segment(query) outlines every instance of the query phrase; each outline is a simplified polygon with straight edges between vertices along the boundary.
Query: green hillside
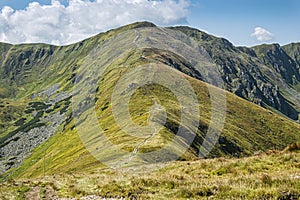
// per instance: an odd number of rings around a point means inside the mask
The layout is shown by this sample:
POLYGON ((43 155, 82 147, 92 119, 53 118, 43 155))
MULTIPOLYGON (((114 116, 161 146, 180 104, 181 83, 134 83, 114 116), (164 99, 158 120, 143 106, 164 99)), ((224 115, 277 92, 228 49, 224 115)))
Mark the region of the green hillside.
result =
MULTIPOLYGON (((300 125, 287 117, 278 114, 279 110, 267 104, 266 97, 260 96, 268 106, 261 107, 236 95, 219 88, 224 80, 223 73, 218 74, 220 63, 214 61, 215 57, 197 40, 173 28, 161 28, 145 22, 133 24, 103 33, 79 43, 62 47, 40 44, 13 45, 0 44, 2 54, 0 69, 0 157, 0 172, 2 180, 29 180, 28 184, 13 186, 11 182, 4 183, 3 188, 9 188, 8 194, 1 190, 1 195, 23 195, 34 185, 40 188, 44 183, 34 183, 46 174, 50 180, 44 185, 51 184, 52 189, 58 188, 60 195, 71 196, 86 196, 84 192, 78 189, 79 185, 75 183, 66 187, 54 181, 56 174, 59 181, 73 182, 72 173, 82 177, 91 177, 88 181, 95 181, 92 174, 100 172, 113 177, 115 172, 108 170, 106 166, 122 170, 150 165, 164 168, 153 177, 160 176, 164 169, 173 176, 191 161, 192 169, 196 170, 198 164, 210 166, 204 173, 217 161, 219 167, 212 167, 215 172, 203 195, 214 193, 213 186, 217 178, 224 171, 220 160, 212 158, 226 157, 226 162, 231 163, 248 175, 250 168, 243 166, 235 158, 249 156, 270 150, 283 150, 286 146, 300 141, 300 125), (199 161, 199 157, 213 159, 199 161), (173 173, 172 166, 177 169, 173 173), (265 108, 272 108, 274 112, 265 108), (174 160, 178 162, 169 163, 174 160)), ((120 191, 128 181, 137 181, 136 189, 144 190, 149 184, 149 193, 136 196, 151 197, 152 183, 156 178, 146 180, 127 177, 119 183, 120 187, 106 189, 112 192, 104 195, 106 185, 100 195, 110 197, 118 197, 129 194, 124 190, 120 191)), ((192 176, 185 180, 188 188, 177 188, 177 178, 171 183, 158 180, 158 184, 166 184, 166 190, 152 192, 179 197, 196 197, 195 185, 191 185, 192 176), (174 193, 170 193, 169 186, 179 189, 174 193)), ((292 156, 279 155, 249 159, 258 166, 258 171, 262 173, 266 170, 261 166, 264 158, 277 166, 269 169, 277 173, 279 169, 284 169, 284 160, 296 169, 292 156)), ((211 39, 218 44, 210 44, 216 49, 220 41, 224 46, 219 49, 228 48, 233 60, 239 59, 249 65, 251 59, 245 53, 232 46, 223 39, 211 39), (244 58, 238 58, 237 52, 244 58)), ((259 182, 255 192, 244 196, 250 198, 266 191, 274 198, 283 194, 276 192, 278 175, 270 185, 259 182)), ((291 186, 290 193, 299 186, 291 179, 282 190, 291 186)), ((256 176, 249 176, 249 182, 242 187, 254 186, 251 182, 256 176)), ((234 186, 232 195, 241 198, 238 194, 238 186, 234 186)), ((246 165, 247 157, 240 160, 246 165)), ((298 160, 298 154, 294 153, 294 160, 298 160)), ((231 82, 224 82, 225 88, 231 82)), ((98 194, 91 188, 91 194, 98 194)), ((286 104, 291 106, 291 101, 286 104)))

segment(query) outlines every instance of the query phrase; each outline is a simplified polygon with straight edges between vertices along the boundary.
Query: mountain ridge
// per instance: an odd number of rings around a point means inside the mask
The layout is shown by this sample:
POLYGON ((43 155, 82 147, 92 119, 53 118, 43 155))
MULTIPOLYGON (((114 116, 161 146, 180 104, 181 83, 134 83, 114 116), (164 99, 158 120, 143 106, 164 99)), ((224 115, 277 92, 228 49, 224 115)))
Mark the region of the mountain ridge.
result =
MULTIPOLYGON (((140 139, 126 135, 113 119, 111 95, 119 79, 124 75, 133 71, 140 66, 152 63, 170 67, 177 70, 175 74, 181 74, 189 80, 196 92, 198 100, 202 103, 199 107, 203 115, 198 119, 195 115, 190 116, 190 120, 199 121, 199 128, 191 145, 179 159, 196 159, 209 128, 212 111, 210 91, 222 91, 201 81, 206 78, 204 73, 200 73, 186 56, 179 55, 180 49, 176 52, 176 46, 169 49, 160 49, 163 45, 171 43, 176 44, 185 37, 184 44, 189 44, 189 34, 194 34, 193 38, 206 38, 193 44, 203 46, 211 57, 208 61, 215 61, 218 65, 211 65, 220 71, 228 91, 232 90, 234 94, 225 93, 228 101, 227 105, 225 126, 216 146, 207 157, 232 156, 244 156, 251 155, 258 151, 265 151, 272 148, 283 149, 288 145, 299 140, 299 125, 289 119, 280 116, 273 112, 285 112, 290 115, 289 110, 284 110, 284 105, 290 105, 296 100, 288 101, 293 95, 286 94, 288 99, 279 94, 282 87, 276 89, 275 83, 269 83, 261 68, 273 73, 273 69, 262 64, 259 58, 249 56, 224 39, 217 39, 202 32, 180 27, 174 28, 159 28, 150 23, 136 23, 121 28, 112 30, 75 44, 61 47, 40 44, 32 45, 17 45, 12 48, 5 62, 1 62, 0 73, 1 77, 0 88, 10 88, 15 92, 0 99, 1 123, 4 127, 1 131, 1 170, 5 172, 9 171, 17 176, 37 176, 42 174, 41 165, 46 146, 47 148, 46 156, 50 163, 47 174, 66 169, 82 169, 83 162, 73 163, 77 158, 82 157, 93 166, 97 166, 96 162, 85 148, 77 134, 75 122, 73 118, 72 98, 77 96, 83 99, 78 104, 86 117, 93 113, 92 100, 96 102, 97 118, 107 136, 113 141, 115 145, 128 152, 134 152, 135 147, 142 143, 140 139), (73 92, 74 84, 87 80, 93 83, 99 81, 102 87, 95 88, 96 97, 73 92), (98 73, 89 71, 93 66, 107 67, 102 77, 97 77, 98 73), (237 95, 270 109, 277 102, 282 103, 270 111, 241 99, 237 95), (174 29, 187 32, 187 37, 179 34, 172 35, 174 29), (16 146, 12 152, 4 151, 3 147, 12 148, 16 146), (35 144, 23 147, 24 143, 31 142, 35 144), (21 154, 20 149, 27 155, 21 154)), ((149 124, 149 110, 153 105, 153 99, 165 106, 167 115, 166 123, 153 139, 139 149, 141 153, 150 152, 161 148, 164 144, 173 139, 180 126, 180 115, 181 109, 172 92, 156 84, 150 84, 144 86, 133 94, 132 101, 129 105, 132 112, 132 119, 139 124, 149 124)), ((177 145, 175 150, 181 151, 188 141, 181 138, 177 145)), ((126 90, 130 91, 139 85, 132 81, 126 90)), ((94 125, 88 121, 85 127, 89 131, 94 125)), ((253 54, 254 50, 243 49, 253 54)), ((117 155, 107 154, 113 158, 117 155)), ((187 131, 191 127, 184 127, 187 131)), ((288 85, 289 90, 294 89, 288 85)), ((281 77, 277 72, 276 77, 281 77)))
MULTIPOLYGON (((293 93, 299 93, 299 65, 295 65, 293 61, 292 72, 296 75, 295 86, 289 86, 288 84, 282 83, 281 79, 282 75, 281 72, 277 72, 264 62, 262 58, 257 57, 255 50, 260 46, 251 48, 241 47, 234 47, 230 42, 225 39, 220 38, 214 39, 215 37, 207 34, 196 29, 185 27, 175 27, 174 29, 180 30, 199 41, 202 46, 206 49, 214 61, 219 65, 224 81, 226 85, 226 89, 235 94, 258 104, 264 107, 272 107, 295 120, 298 120, 299 110, 299 100, 293 99, 293 95, 289 95, 289 91, 293 91, 293 93), (280 89, 280 91, 274 90, 274 88, 280 89), (287 93, 287 95, 283 94, 281 93, 287 93)), ((291 66, 284 65, 285 68, 290 68, 291 66)), ((293 74, 288 74, 288 76, 293 76, 293 74)), ((264 46, 273 46, 271 45, 261 45, 264 46)), ((286 57, 286 53, 282 51, 286 57)))
MULTIPOLYGON (((279 46, 275 44, 265 45, 261 45, 249 48, 243 47, 235 47, 227 40, 223 38, 220 38, 207 34, 196 29, 185 26, 179 26, 171 29, 182 30, 185 34, 192 30, 191 38, 200 39, 201 44, 210 55, 210 56, 214 57, 212 50, 218 52, 218 49, 222 49, 221 53, 223 57, 231 57, 242 52, 246 53, 251 58, 244 58, 251 61, 243 62, 239 58, 227 61, 222 58, 217 56, 214 61, 220 66, 223 74, 223 80, 226 84, 226 89, 238 95, 239 96, 265 107, 271 107, 296 121, 298 119, 300 102, 292 98, 289 91, 292 90, 292 93, 299 93, 299 64, 290 57, 283 51, 286 57, 293 62, 291 67, 287 65, 285 60, 284 66, 285 70, 281 71, 275 68, 275 72, 271 70, 266 71, 269 80, 265 81, 264 80, 265 73, 261 70, 251 69, 256 74, 249 74, 249 70, 242 69, 242 72, 237 72, 241 70, 233 66, 235 65, 248 66, 261 66, 259 65, 269 66, 273 64, 264 63, 263 57, 257 57, 258 49, 265 46, 279 46), (280 80, 276 74, 290 80, 286 84, 290 84, 293 78, 296 89, 293 87, 291 88, 280 81, 272 81, 276 79, 280 80), (238 83, 242 79, 246 79, 250 84, 248 86, 242 83, 238 83), (275 90, 271 91, 277 86, 281 89, 279 92, 275 90), (256 79, 260 80, 261 83, 254 83, 256 79), (196 35, 201 35, 201 39, 196 35), (268 82, 273 85, 268 86, 268 82), (211 45, 215 46, 212 49, 211 45), (288 93, 286 95, 281 93, 288 93), (275 74, 275 76, 269 74, 275 74), (231 77, 235 79, 233 81, 231 77)), ((128 30, 143 27, 155 27, 154 23, 146 22, 141 22, 128 25, 118 29, 114 29, 105 33, 101 33, 94 38, 100 37, 103 34, 108 34, 112 31, 122 32, 122 30, 128 30)), ((57 46, 42 44, 33 44, 37 46, 47 46, 53 49, 60 48, 57 46)), ((279 49, 285 50, 289 45, 285 45, 286 46, 279 49)), ((20 45, 13 45, 12 47, 18 48, 20 45)), ((74 46, 74 44, 68 45, 66 47, 74 46)), ((273 59, 279 59, 275 56, 273 59)), ((75 44, 78 44, 81 44, 81 42, 75 44)), ((21 44, 20 47, 25 44, 21 44)))

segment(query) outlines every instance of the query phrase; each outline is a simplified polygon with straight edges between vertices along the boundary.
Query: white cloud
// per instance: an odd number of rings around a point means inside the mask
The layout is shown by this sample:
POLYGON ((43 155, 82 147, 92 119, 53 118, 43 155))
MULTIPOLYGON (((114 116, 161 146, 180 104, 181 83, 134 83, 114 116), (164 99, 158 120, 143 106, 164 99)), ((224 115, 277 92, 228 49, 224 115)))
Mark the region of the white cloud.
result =
POLYGON ((160 25, 172 25, 185 22, 189 5, 189 0, 101 0, 97 0, 93 2, 86 0, 69 0, 69 6, 62 5, 58 0, 52 0, 51 5, 41 5, 36 2, 30 3, 26 9, 22 10, 14 10, 9 7, 2 8, 0 18, 0 41, 11 43, 34 43, 38 42, 56 44, 69 44, 86 38, 106 30, 137 21, 150 21, 160 25))
POLYGON ((264 42, 272 40, 274 36, 274 34, 261 27, 256 27, 254 30, 254 34, 253 32, 251 36, 257 38, 255 39, 261 42, 264 42))

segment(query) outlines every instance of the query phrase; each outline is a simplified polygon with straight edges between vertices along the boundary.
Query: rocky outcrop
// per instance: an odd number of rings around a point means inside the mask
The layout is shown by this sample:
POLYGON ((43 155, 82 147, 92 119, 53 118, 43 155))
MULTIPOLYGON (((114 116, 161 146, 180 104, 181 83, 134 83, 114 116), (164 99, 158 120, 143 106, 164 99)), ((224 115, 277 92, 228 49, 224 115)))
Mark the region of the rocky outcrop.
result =
POLYGON ((14 167, 20 166, 28 155, 30 155, 32 150, 42 144, 46 141, 53 135, 57 132, 58 127, 64 123, 67 119, 66 112, 69 108, 70 100, 70 96, 67 92, 63 92, 57 93, 58 87, 59 89, 59 84, 55 84, 47 89, 38 93, 32 95, 32 102, 29 103, 27 108, 24 112, 32 115, 32 119, 28 121, 26 118, 22 118, 14 124, 20 127, 9 133, 4 137, 0 139, 0 174, 2 174, 8 170, 14 167), (38 102, 36 98, 43 98, 46 100, 43 102, 38 102))
POLYGON ((267 66, 272 67, 276 73, 278 73, 286 83, 295 85, 299 83, 300 80, 299 67, 296 62, 296 61, 291 58, 284 50, 279 44, 274 44, 270 45, 264 45, 253 47, 261 62, 267 66))
POLYGON ((20 166, 25 158, 29 155, 34 148, 42 144, 49 139, 52 135, 56 133, 58 127, 64 122, 65 118, 65 114, 60 114, 60 112, 56 113, 41 120, 49 125, 34 128, 27 132, 23 132, 21 131, 16 134, 12 137, 5 141, 5 143, 0 149, 0 174, 1 174, 10 169, 14 167, 20 166))
POLYGON ((224 38, 218 38, 195 29, 187 27, 176 27, 172 29, 179 30, 192 37, 206 50, 213 60, 218 66, 227 90, 243 98, 262 106, 266 108, 272 107, 290 118, 296 120, 298 119, 300 108, 299 96, 300 92, 295 86, 300 84, 299 64, 297 58, 299 58, 300 46, 295 47, 296 45, 281 47, 277 44, 269 45, 263 45, 251 48, 243 47, 236 47, 224 38), (286 49, 292 49, 287 54, 286 49), (294 56, 289 56, 289 54, 294 56))
POLYGON ((300 43, 293 43, 286 45, 282 47, 287 54, 293 59, 295 60, 299 67, 300 65, 300 43))

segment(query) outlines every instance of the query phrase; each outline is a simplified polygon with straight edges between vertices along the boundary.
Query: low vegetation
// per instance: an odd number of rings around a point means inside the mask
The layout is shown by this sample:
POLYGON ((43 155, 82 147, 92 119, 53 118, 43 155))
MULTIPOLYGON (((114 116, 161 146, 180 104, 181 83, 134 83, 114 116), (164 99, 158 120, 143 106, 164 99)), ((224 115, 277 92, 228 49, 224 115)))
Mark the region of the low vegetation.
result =
POLYGON ((65 173, 51 174, 31 179, 24 178, 10 179, 6 182, 1 184, 0 193, 0 198, 5 199, 14 198, 23 199, 30 191, 34 191, 41 196, 72 197, 78 198, 93 195, 98 197, 107 198, 144 199, 251 199, 276 199, 280 200, 293 199, 297 200, 300 196, 300 154, 298 150, 293 152, 287 151, 283 152, 272 151, 255 156, 238 159, 223 158, 209 159, 194 161, 178 161, 170 163, 151 165, 132 168, 120 169, 116 171, 104 166, 88 168, 84 171, 73 171, 69 173, 65 173))

